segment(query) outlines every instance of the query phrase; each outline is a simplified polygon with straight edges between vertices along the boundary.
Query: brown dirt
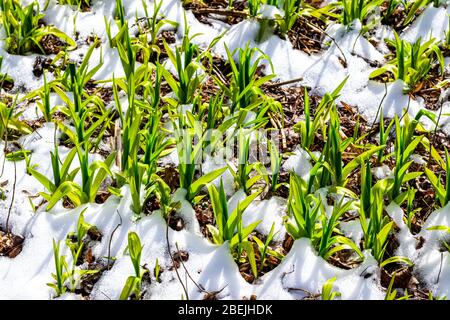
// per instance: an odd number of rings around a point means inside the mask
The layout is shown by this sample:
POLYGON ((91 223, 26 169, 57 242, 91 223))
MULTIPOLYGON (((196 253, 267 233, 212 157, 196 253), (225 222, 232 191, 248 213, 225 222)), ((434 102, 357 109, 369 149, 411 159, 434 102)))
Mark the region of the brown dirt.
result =
POLYGON ((51 34, 45 36, 41 39, 40 44, 42 47, 44 51, 44 53, 48 55, 53 54, 57 54, 66 47, 66 43, 57 37, 51 34))
POLYGON ((161 171, 157 173, 160 178, 172 189, 170 190, 175 190, 179 188, 180 187, 179 176, 177 168, 173 165, 166 165, 161 171))
POLYGON ((37 56, 34 63, 33 68, 33 72, 34 76, 39 77, 41 77, 44 71, 45 70, 50 69, 52 61, 52 59, 40 56, 37 56))
POLYGON ((318 53, 322 51, 321 41, 323 33, 321 30, 324 30, 326 27, 324 22, 320 20, 309 16, 307 20, 301 17, 300 17, 293 26, 287 35, 292 44, 294 49, 300 50, 310 55, 318 53))
MULTIPOLYGON (((194 0, 183 7, 187 10, 191 10, 196 18, 201 22, 205 24, 212 25, 210 19, 214 18, 212 13, 204 13, 200 12, 200 9, 211 9, 228 10, 228 2, 223 0, 214 0, 206 1, 205 0, 206 4, 199 0, 194 0)), ((243 21, 242 17, 230 15, 217 15, 217 18, 231 25, 233 25, 243 21)), ((233 7, 232 11, 243 11, 246 7, 246 1, 238 0, 233 1, 233 7)))
POLYGON ((196 217, 199 223, 202 234, 207 238, 211 240, 212 240, 212 237, 207 227, 207 225, 214 225, 214 215, 211 203, 209 199, 210 198, 206 196, 198 203, 194 206, 195 214, 196 212, 196 217))
POLYGON ((188 252, 183 250, 180 250, 173 253, 172 252, 172 256, 174 261, 174 265, 172 265, 169 269, 169 270, 173 271, 175 267, 177 269, 181 267, 181 262, 184 262, 188 261, 189 257, 189 253, 188 252))
POLYGON ((10 233, 6 233, 0 230, 0 256, 5 256, 10 258, 14 258, 21 253, 23 245, 24 239, 23 237, 10 233))

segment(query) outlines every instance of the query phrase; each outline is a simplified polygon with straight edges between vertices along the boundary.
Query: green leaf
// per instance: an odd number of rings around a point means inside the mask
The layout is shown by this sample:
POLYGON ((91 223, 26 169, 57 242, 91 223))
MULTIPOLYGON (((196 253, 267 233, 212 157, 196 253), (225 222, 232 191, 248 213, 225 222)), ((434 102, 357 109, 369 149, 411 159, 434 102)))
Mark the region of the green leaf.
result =
POLYGON ((135 270, 136 276, 137 277, 139 278, 141 274, 140 260, 141 258, 142 246, 138 235, 134 232, 129 232, 128 237, 128 248, 131 260, 132 260, 133 266, 135 270))
POLYGON ((80 186, 75 183, 71 181, 65 181, 60 185, 52 195, 47 206, 46 210, 48 211, 59 201, 65 196, 68 196, 75 206, 79 206, 82 203, 87 202, 87 200, 83 194, 80 186))
POLYGON ((401 263, 405 264, 409 266, 413 266, 413 264, 411 260, 405 257, 399 256, 393 256, 383 261, 380 265, 381 268, 386 266, 387 265, 393 263, 401 263))
POLYGON ((127 279, 125 284, 121 292, 119 299, 122 300, 128 300, 128 299, 132 293, 136 292, 138 289, 139 279, 134 276, 129 276, 127 279))
POLYGON ((257 268, 255 255, 253 246, 251 242, 249 241, 244 241, 243 240, 242 245, 244 249, 247 253, 248 260, 254 277, 257 278, 258 276, 258 272, 257 268))
POLYGON ((340 295, 340 293, 336 293, 333 295, 332 291, 335 280, 336 282, 337 277, 335 275, 334 277, 327 280, 322 287, 322 291, 321 296, 322 300, 333 300, 333 299, 336 295, 336 294, 340 295))
POLYGON ((190 189, 189 191, 188 189, 189 197, 190 198, 191 198, 197 194, 203 186, 204 186, 214 180, 225 172, 228 169, 225 167, 213 171, 206 174, 201 177, 193 183, 191 184, 190 189))

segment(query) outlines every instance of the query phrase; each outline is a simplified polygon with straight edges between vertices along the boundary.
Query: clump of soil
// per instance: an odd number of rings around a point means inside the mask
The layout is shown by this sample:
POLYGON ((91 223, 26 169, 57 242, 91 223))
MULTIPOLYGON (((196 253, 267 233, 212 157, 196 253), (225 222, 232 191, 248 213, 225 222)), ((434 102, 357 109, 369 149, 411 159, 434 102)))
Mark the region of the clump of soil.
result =
POLYGON ((187 262, 189 258, 189 254, 187 251, 181 250, 175 251, 177 252, 172 253, 172 255, 174 263, 169 269, 169 270, 173 271, 175 267, 177 269, 181 267, 181 263, 187 262))
POLYGON ((409 287, 410 281, 412 278, 412 268, 403 266, 399 264, 392 264, 382 268, 381 269, 380 277, 380 282, 383 287, 387 288, 393 276, 395 276, 393 284, 393 288, 399 288, 406 289, 409 287))
POLYGON ((44 53, 48 55, 53 54, 57 54, 64 49, 67 45, 66 43, 59 38, 54 35, 50 34, 48 34, 41 39, 40 44, 44 51, 44 53))
POLYGON ((179 178, 179 174, 177 169, 176 166, 172 165, 166 165, 161 171, 157 173, 162 180, 172 189, 170 190, 175 190, 179 188, 180 186, 179 178))
POLYGON ((33 72, 34 76, 39 77, 41 77, 43 74, 44 70, 47 70, 51 68, 52 63, 52 59, 40 56, 37 56, 33 65, 33 72))
POLYGON ((170 217, 169 222, 169 227, 174 230, 177 231, 182 231, 180 230, 184 229, 185 223, 182 217, 175 215, 174 215, 170 217))
POLYGON ((212 236, 209 231, 207 227, 207 225, 214 225, 214 215, 212 206, 208 196, 203 198, 203 199, 194 206, 195 214, 200 226, 200 230, 205 237, 211 240, 212 240, 212 236))
POLYGON ((287 37, 291 42, 294 48, 303 51, 309 55, 318 53, 322 51, 321 38, 322 40, 323 31, 326 27, 325 23, 319 19, 311 17, 307 20, 300 16, 297 20, 293 26, 288 32, 287 37))
POLYGON ((154 211, 158 210, 161 208, 161 204, 159 198, 155 195, 151 195, 150 197, 146 198, 143 205, 143 209, 142 209, 144 214, 149 215, 154 211))
POLYGON ((18 235, 12 234, 11 232, 7 233, 0 230, 0 256, 5 256, 10 258, 14 258, 21 253, 23 245, 24 239, 24 238, 18 235))
POLYGON ((14 81, 12 79, 8 78, 4 78, 4 76, 2 75, 0 75, 0 80, 1 78, 0 84, 0 88, 3 89, 8 92, 12 90, 14 86, 14 81))

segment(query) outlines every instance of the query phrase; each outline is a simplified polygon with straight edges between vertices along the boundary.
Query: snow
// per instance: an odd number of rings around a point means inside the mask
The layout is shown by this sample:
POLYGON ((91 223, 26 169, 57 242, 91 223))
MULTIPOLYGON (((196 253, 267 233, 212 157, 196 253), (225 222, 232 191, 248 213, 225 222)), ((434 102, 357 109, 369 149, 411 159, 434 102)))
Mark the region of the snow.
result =
POLYGON ((362 238, 363 238, 363 232, 361 226, 361 224, 359 218, 353 220, 342 222, 339 223, 339 227, 347 237, 351 239, 355 244, 359 244, 360 243, 362 238))
POLYGON ((396 251, 397 255, 409 258, 410 260, 414 261, 417 253, 416 249, 417 241, 413 236, 410 231, 405 222, 404 223, 403 211, 396 203, 392 202, 387 208, 386 206, 386 211, 400 230, 400 231, 397 235, 400 244, 396 251))
POLYGON ((278 267, 264 277, 264 283, 258 291, 257 296, 261 299, 296 299, 305 297, 305 290, 314 294, 320 293, 323 285, 327 280, 335 276, 338 277, 332 290, 341 292, 343 300, 350 299, 381 299, 385 296, 377 285, 377 273, 373 271, 376 267, 376 261, 367 256, 365 262, 356 269, 348 270, 340 269, 329 264, 316 255, 307 239, 300 239, 295 242, 289 253, 278 267), (372 274, 368 277, 366 273, 372 274))
POLYGON ((421 38, 424 42, 431 38, 435 38, 439 41, 445 40, 445 34, 448 30, 449 22, 450 6, 446 8, 442 7, 435 8, 431 3, 426 9, 402 35, 402 39, 404 39, 410 42, 414 42, 421 38))
MULTIPOLYGON (((251 203, 243 213, 243 225, 249 225, 252 223, 259 221, 259 225, 255 229, 266 237, 268 235, 273 225, 275 233, 274 240, 281 243, 285 237, 286 233, 285 229, 283 227, 283 217, 286 211, 286 199, 275 196, 267 200, 256 200, 251 203)), ((247 196, 241 188, 228 200, 228 208, 230 213, 234 211, 239 202, 243 201, 247 196)))
POLYGON ((431 227, 438 226, 450 226, 450 203, 443 208, 432 213, 423 226, 420 235, 426 240, 423 246, 419 251, 416 266, 420 275, 429 286, 432 291, 438 296, 450 296, 450 253, 446 251, 441 252, 440 250, 442 240, 448 239, 448 235, 445 231, 431 230, 427 230, 431 227))
MULTIPOLYGON (((0 201, 0 222, 3 226, 8 215, 15 170, 17 175, 15 200, 12 207, 10 224, 12 232, 26 237, 23 250, 15 259, 0 257, 0 299, 53 299, 53 291, 45 284, 52 281, 51 274, 54 270, 52 239, 61 240, 62 252, 71 264, 71 256, 64 243, 67 233, 75 230, 80 212, 86 208, 85 220, 101 230, 104 238, 92 248, 95 257, 108 256, 109 249, 116 260, 111 270, 105 271, 92 292, 91 299, 118 299, 126 278, 134 273, 131 261, 125 251, 128 233, 135 230, 143 243, 142 263, 152 270, 157 258, 163 270, 160 283, 154 281, 146 288, 145 299, 179 299, 185 294, 175 272, 169 269, 172 263, 168 250, 173 254, 178 248, 189 252, 189 259, 184 264, 195 282, 209 291, 221 291, 217 297, 221 299, 241 299, 256 294, 259 299, 302 299, 306 293, 319 294, 325 281, 337 276, 333 289, 342 293, 342 299, 384 299, 384 292, 379 285, 379 268, 370 253, 364 252, 365 258, 361 265, 351 270, 338 269, 319 257, 307 238, 296 240, 292 248, 280 265, 252 284, 247 283, 241 276, 230 252, 228 243, 219 246, 211 243, 202 235, 192 205, 185 200, 186 190, 178 189, 173 196, 173 201, 179 201, 181 206, 177 213, 183 218, 186 227, 179 232, 169 228, 166 242, 166 223, 158 210, 138 221, 130 209, 131 201, 128 187, 122 187, 122 197, 111 196, 105 203, 84 205, 72 210, 64 209, 60 203, 47 213, 44 205, 33 212, 29 200, 37 205, 41 198, 28 198, 46 190, 31 176, 26 174, 25 161, 12 162, 6 161, 4 173, 0 181, 7 181, 7 201, 0 201), (112 231, 116 230, 109 245, 112 231)), ((403 92, 405 85, 401 80, 386 84, 369 81, 369 75, 374 69, 369 63, 385 63, 386 47, 381 39, 392 38, 392 29, 380 26, 373 35, 379 42, 376 48, 361 33, 361 25, 355 23, 350 29, 338 24, 331 25, 326 32, 330 35, 323 40, 323 52, 312 55, 293 49, 291 42, 270 34, 261 44, 255 41, 259 28, 258 21, 248 19, 230 27, 216 19, 211 26, 199 22, 191 11, 185 11, 179 0, 164 0, 161 12, 167 19, 178 22, 176 38, 179 45, 185 31, 184 16, 189 27, 189 35, 200 34, 191 40, 205 49, 213 39, 226 32, 213 49, 214 53, 226 57, 225 44, 232 51, 247 44, 260 49, 270 57, 277 80, 284 81, 302 77, 299 84, 311 87, 311 93, 320 94, 334 90, 340 82, 349 77, 338 100, 355 106, 371 122, 382 111, 384 116, 390 118, 403 113, 405 109, 414 117, 425 105, 421 98, 413 100, 403 92)), ((413 236, 404 222, 403 212, 396 204, 390 204, 386 210, 400 230, 397 235, 401 243, 396 254, 408 257, 415 263, 418 273, 435 294, 450 296, 450 254, 439 250, 442 239, 449 236, 445 232, 427 230, 432 226, 450 226, 450 204, 432 213, 419 235, 413 236), (425 239, 423 247, 416 250, 418 236, 425 239)), ((78 48, 68 54, 79 63, 90 47, 83 41, 93 33, 102 40, 101 46, 95 49, 89 63, 91 69, 103 60, 103 65, 94 76, 95 80, 107 80, 124 76, 117 50, 110 48, 106 34, 104 17, 112 17, 115 10, 114 1, 96 0, 90 12, 78 12, 69 6, 62 6, 51 0, 46 12, 45 21, 73 37, 75 30, 78 34, 78 48)), ((283 225, 283 217, 286 213, 286 200, 275 196, 268 199, 256 199, 243 213, 244 225, 261 220, 256 230, 266 236, 274 224, 276 233, 274 240, 279 243, 285 238, 286 231, 283 225)), ((15 90, 27 92, 43 86, 43 77, 37 78, 32 72, 35 60, 39 55, 18 56, 9 54, 1 47, 0 54, 3 58, 2 73, 6 73, 15 80, 15 90)), ((46 123, 44 127, 19 140, 24 148, 32 151, 31 164, 48 178, 53 178, 49 154, 54 148, 54 124, 46 123)), ((442 40, 448 28, 449 7, 434 8, 431 4, 401 36, 409 41, 432 36, 442 40)), ((283 164, 283 170, 293 171, 307 181, 312 167, 308 153, 298 146, 283 164)), ((217 187, 223 178, 231 212, 246 195, 242 190, 235 190, 232 175, 227 171, 213 182, 217 187)), ((362 235, 359 219, 339 224, 341 231, 356 243, 360 242, 362 235)), ((145 15, 140 1, 124 1, 126 15, 132 25, 136 17, 145 15)), ((224 166, 212 155, 203 160, 202 169, 205 174, 224 166)), ((381 179, 393 174, 386 165, 372 169, 376 178, 381 179)), ((21 117, 35 120, 40 114, 32 102, 21 117)), ((203 294, 189 279, 188 294, 191 299, 201 299, 203 294)), ((269 18, 283 13, 271 6, 263 6, 261 14, 269 18)), ((164 164, 177 164, 177 154, 175 150, 162 160, 164 164)), ((51 94, 51 105, 63 104, 56 94, 51 94)), ((59 150, 62 160, 67 156, 69 149, 60 146, 59 150)), ((77 295, 67 293, 58 299, 80 299, 77 295)), ((450 121, 445 116, 441 123, 450 133, 450 121)), ((4 159, 4 143, 0 142, 0 164, 4 159)), ((179 267, 180 276, 185 282, 186 274, 184 267, 179 267)), ((146 0, 150 13, 154 7, 153 2, 146 0)), ((267 61, 263 60, 268 74, 272 72, 267 61)), ((317 190, 320 195, 326 195, 330 190, 317 190)), ((116 24, 112 22, 113 36, 117 31, 116 24)), ((102 158, 97 155, 91 155, 90 161, 102 158)), ((78 160, 75 156, 72 167, 78 167, 78 160)), ((449 112, 450 106, 447 102, 442 109, 449 112)), ((428 128, 432 125, 428 120, 422 120, 428 128)), ((41 9, 46 1, 40 0, 41 9)), ((425 160, 415 157, 421 164, 425 160)), ((328 214, 332 208, 326 204, 328 214)), ((81 182, 79 174, 75 182, 81 182)))
POLYGON ((375 178, 379 180, 390 177, 393 177, 393 173, 391 169, 386 165, 381 165, 383 166, 379 166, 372 169, 372 172, 375 178))
POLYGON ((308 153, 300 147, 297 147, 294 151, 292 155, 285 161, 283 165, 283 169, 287 171, 293 171, 304 180, 306 181, 309 179, 309 175, 312 168, 310 161, 310 157, 308 153))
POLYGON ((274 19, 278 17, 276 16, 283 17, 284 17, 284 13, 275 6, 272 5, 268 5, 262 4, 259 10, 259 14, 261 18, 274 19))

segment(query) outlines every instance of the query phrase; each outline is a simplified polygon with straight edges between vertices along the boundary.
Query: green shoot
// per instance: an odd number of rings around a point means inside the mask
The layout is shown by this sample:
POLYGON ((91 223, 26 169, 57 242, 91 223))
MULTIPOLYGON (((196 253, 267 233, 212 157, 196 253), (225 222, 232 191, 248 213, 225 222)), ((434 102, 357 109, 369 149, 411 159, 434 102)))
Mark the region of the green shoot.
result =
POLYGON ((341 293, 339 292, 333 291, 333 285, 337 278, 336 277, 331 278, 326 281, 322 287, 321 299, 324 300, 333 300, 337 297, 341 297, 341 293))
POLYGON ((147 270, 142 268, 140 264, 141 257, 142 251, 142 247, 141 242, 138 235, 134 232, 128 232, 128 250, 133 267, 135 272, 135 276, 130 276, 128 277, 120 295, 120 300, 126 300, 130 298, 138 300, 140 299, 142 294, 141 290, 142 280, 145 273, 148 272, 147 270))
POLYGON ((51 26, 42 26, 39 21, 45 16, 40 11, 38 2, 33 2, 24 8, 18 0, 0 0, 1 22, 6 34, 6 46, 8 53, 22 55, 31 52, 46 53, 41 41, 46 37, 50 35, 54 36, 66 42, 68 51, 76 48, 76 43, 68 36, 56 28, 51 26))

